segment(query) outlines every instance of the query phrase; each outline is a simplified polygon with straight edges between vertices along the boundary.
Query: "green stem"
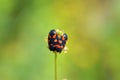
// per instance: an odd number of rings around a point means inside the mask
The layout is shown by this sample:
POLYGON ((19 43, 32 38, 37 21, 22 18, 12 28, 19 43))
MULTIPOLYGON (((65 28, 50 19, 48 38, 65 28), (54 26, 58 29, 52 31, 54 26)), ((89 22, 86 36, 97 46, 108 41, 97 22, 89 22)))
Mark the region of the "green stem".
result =
POLYGON ((55 67, 55 80, 57 80, 57 53, 55 53, 55 61, 54 59, 55 63, 54 65, 55 67))

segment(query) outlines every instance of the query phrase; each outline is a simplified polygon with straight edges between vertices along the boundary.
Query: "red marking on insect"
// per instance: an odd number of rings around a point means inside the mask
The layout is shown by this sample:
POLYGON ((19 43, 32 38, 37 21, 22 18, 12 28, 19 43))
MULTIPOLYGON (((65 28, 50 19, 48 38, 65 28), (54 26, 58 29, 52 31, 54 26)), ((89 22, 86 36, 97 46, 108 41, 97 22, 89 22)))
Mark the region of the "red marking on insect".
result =
POLYGON ((54 42, 57 42, 57 39, 55 39, 54 42))
POLYGON ((57 41, 61 44, 62 44, 62 41, 61 40, 57 41))
POLYGON ((54 33, 53 38, 56 38, 56 34, 55 35, 54 33))
POLYGON ((62 36, 62 40, 65 40, 64 36, 62 36))
POLYGON ((63 48, 63 46, 60 47, 63 48))
POLYGON ((61 46, 59 45, 54 45, 56 46, 54 47, 61 48, 61 46))

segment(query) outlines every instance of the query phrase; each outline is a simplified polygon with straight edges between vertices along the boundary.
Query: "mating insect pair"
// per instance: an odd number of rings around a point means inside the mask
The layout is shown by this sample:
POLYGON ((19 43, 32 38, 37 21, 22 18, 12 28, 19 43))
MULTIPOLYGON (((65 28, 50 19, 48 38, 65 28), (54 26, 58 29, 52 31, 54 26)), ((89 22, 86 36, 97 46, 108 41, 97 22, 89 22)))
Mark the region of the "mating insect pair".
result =
POLYGON ((66 43, 66 42, 68 39, 68 38, 67 34, 62 32, 63 31, 58 30, 54 30, 54 29, 50 31, 48 37, 48 47, 50 51, 59 52, 60 54, 65 47, 66 43))

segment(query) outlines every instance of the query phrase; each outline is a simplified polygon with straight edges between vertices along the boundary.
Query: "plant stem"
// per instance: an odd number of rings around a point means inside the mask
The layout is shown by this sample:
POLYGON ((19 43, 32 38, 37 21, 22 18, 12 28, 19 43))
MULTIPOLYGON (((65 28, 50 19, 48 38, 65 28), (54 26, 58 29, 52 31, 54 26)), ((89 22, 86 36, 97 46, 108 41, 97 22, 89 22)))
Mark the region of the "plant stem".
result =
POLYGON ((55 80, 57 80, 57 53, 55 53, 55 60, 54 58, 55 64, 54 63, 55 70, 55 80))

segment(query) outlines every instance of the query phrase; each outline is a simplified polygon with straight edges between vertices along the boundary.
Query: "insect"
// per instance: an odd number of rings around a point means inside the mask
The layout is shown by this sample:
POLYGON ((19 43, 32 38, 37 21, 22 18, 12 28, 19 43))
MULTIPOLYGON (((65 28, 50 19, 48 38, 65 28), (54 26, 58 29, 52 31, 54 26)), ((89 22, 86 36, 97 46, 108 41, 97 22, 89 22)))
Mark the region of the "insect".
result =
POLYGON ((60 54, 65 47, 66 43, 66 42, 68 39, 68 37, 66 33, 64 33, 61 31, 53 29, 53 30, 50 31, 48 35, 48 47, 50 51, 59 52, 60 54))

